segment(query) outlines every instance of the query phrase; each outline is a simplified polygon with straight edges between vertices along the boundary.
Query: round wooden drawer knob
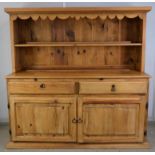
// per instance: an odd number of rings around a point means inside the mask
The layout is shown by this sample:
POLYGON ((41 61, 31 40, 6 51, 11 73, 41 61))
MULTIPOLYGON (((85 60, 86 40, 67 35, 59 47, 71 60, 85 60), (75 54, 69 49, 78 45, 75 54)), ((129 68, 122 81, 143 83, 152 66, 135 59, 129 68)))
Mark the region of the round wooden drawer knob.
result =
POLYGON ((45 84, 41 84, 40 87, 41 88, 45 88, 47 86, 45 84))
POLYGON ((115 92, 116 90, 116 86, 113 84, 111 87, 111 92, 115 92))

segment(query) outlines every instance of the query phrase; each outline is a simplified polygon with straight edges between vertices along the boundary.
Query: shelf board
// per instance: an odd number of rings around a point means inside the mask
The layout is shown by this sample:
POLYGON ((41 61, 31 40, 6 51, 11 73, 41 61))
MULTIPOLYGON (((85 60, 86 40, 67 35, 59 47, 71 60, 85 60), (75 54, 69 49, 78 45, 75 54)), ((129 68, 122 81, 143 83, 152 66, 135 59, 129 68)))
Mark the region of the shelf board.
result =
POLYGON ((127 69, 129 68, 132 69, 136 67, 133 65, 114 65, 116 66, 110 65, 101 65, 103 66, 95 65, 90 65, 82 66, 76 65, 72 66, 66 65, 58 65, 48 66, 34 65, 30 67, 26 67, 26 66, 23 68, 27 69, 27 68, 31 70, 46 70, 44 69, 49 70, 53 69, 51 70, 58 69, 127 69))
POLYGON ((146 74, 145 73, 134 70, 126 69, 110 69, 92 70, 93 69, 89 70, 70 70, 66 69, 68 70, 28 70, 17 72, 18 73, 13 73, 7 76, 8 80, 10 78, 46 78, 61 79, 76 78, 74 79, 81 78, 101 78, 115 78, 113 79, 120 78, 131 78, 131 76, 134 78, 148 78, 150 77, 146 74))
POLYGON ((107 46, 142 46, 142 43, 132 43, 129 41, 123 41, 121 42, 28 42, 24 44, 16 44, 13 46, 18 47, 66 47, 81 46, 91 46, 89 47, 94 46, 98 47, 107 46))

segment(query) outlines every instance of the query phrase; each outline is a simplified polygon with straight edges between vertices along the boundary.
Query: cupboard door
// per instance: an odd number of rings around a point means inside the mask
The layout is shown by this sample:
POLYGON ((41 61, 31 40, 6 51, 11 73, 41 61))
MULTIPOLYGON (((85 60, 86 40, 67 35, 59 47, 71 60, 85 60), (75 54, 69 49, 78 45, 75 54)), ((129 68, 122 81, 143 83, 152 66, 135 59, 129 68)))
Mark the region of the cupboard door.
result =
POLYGON ((10 110, 11 120, 12 140, 15 141, 44 141, 65 142, 72 142, 76 141, 76 124, 71 122, 75 117, 76 119, 76 99, 73 97, 46 97, 48 96, 40 97, 34 97, 16 96, 12 96, 10 99, 10 110))
POLYGON ((78 110, 78 116, 80 120, 80 122, 78 125, 78 141, 82 143, 83 142, 102 143, 106 142, 110 143, 115 142, 141 142, 143 141, 144 131, 144 122, 145 110, 146 98, 142 96, 131 96, 123 97, 119 96, 115 97, 109 96, 111 97, 82 97, 79 99, 78 110))

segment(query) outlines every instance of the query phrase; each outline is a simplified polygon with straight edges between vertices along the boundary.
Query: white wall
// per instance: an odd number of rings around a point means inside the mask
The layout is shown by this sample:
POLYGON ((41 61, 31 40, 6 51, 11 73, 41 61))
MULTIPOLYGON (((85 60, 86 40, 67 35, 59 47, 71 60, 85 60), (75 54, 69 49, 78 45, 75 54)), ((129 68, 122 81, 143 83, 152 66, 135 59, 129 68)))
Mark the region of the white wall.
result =
POLYGON ((148 14, 147 23, 147 27, 146 56, 146 64, 145 71, 153 77, 150 81, 150 87, 149 108, 149 120, 155 120, 155 106, 153 106, 153 105, 155 101, 155 95, 153 95, 155 92, 155 82, 154 84, 155 76, 155 60, 154 62, 155 54, 155 16, 154 18, 155 12, 155 3, 103 3, 105 2, 99 3, 48 3, 31 3, 23 2, 21 3, 0 3, 0 122, 7 122, 8 120, 7 101, 6 84, 4 76, 10 73, 11 73, 11 59, 10 42, 9 21, 9 16, 4 12, 4 8, 7 7, 61 7, 63 6, 70 7, 74 6, 79 7, 88 6, 92 7, 107 6, 152 6, 152 11, 148 14))

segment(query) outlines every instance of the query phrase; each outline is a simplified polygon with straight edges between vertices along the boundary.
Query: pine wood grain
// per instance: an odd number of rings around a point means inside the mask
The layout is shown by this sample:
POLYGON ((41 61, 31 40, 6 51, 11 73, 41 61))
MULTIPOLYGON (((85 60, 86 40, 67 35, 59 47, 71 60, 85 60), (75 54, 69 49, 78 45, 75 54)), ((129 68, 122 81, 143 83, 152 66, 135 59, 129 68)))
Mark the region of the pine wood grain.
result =
POLYGON ((6 8, 5 10, 10 16, 11 45, 12 55, 12 73, 6 77, 7 81, 8 97, 8 103, 10 131, 10 141, 7 146, 9 148, 147 148, 148 144, 146 140, 147 125, 148 99, 149 94, 148 89, 150 76, 144 73, 145 58, 146 24, 146 13, 151 10, 151 7, 100 7, 98 8, 6 8))

